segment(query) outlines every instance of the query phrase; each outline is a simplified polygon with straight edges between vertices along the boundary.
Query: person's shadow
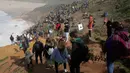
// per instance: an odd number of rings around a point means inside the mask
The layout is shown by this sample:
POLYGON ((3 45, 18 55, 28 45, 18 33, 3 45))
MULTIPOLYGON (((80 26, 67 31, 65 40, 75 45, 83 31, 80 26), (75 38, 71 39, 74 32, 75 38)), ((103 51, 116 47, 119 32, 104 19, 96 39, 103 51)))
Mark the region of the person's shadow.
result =
MULTIPOLYGON (((24 62, 25 62, 25 59, 23 58, 20 59, 19 56, 11 56, 10 59, 14 61, 13 62, 9 68, 10 71, 12 69, 14 65, 19 67, 15 69, 12 71, 16 71, 16 69, 20 68, 18 69, 23 68, 23 70, 27 71, 28 73, 32 72, 30 73, 55 73, 54 69, 46 69, 46 65, 45 67, 46 64, 38 64, 32 63, 34 64, 33 67, 34 68, 28 69, 27 68, 24 62)), ((33 62, 35 62, 34 59, 33 62)))
MULTIPOLYGON (((48 68, 46 68, 46 64, 44 64, 46 63, 42 64, 38 63, 40 64, 35 64, 35 60, 33 60, 34 64, 33 62, 33 68, 31 69, 27 69, 25 63, 24 64, 25 60, 26 59, 22 58, 20 60, 19 56, 12 56, 10 57, 12 61, 13 59, 14 61, 10 67, 10 69, 13 68, 13 65, 17 65, 19 68, 19 69, 23 68, 23 70, 27 71, 29 73, 55 73, 55 68, 46 69, 48 68)), ((64 70, 59 70, 59 73, 65 73, 64 70)), ((18 71, 16 70, 14 69, 14 71, 18 71)), ((81 72, 79 73, 83 73, 85 72, 81 72)), ((17 67, 16 69, 18 69, 17 67)), ((68 73, 70 73, 69 71, 68 73)))
POLYGON ((32 73, 54 73, 56 72, 52 69, 46 69, 46 66, 43 64, 38 64, 34 66, 33 71, 32 73))

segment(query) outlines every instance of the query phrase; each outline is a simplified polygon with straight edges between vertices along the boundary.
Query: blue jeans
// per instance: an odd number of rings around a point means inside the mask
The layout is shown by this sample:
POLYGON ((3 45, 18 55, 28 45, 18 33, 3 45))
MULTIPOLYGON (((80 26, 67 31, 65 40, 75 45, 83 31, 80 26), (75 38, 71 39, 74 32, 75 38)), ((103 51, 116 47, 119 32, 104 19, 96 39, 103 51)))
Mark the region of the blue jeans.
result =
POLYGON ((113 73, 114 69, 114 60, 112 60, 112 59, 107 57, 107 69, 108 73, 113 73))

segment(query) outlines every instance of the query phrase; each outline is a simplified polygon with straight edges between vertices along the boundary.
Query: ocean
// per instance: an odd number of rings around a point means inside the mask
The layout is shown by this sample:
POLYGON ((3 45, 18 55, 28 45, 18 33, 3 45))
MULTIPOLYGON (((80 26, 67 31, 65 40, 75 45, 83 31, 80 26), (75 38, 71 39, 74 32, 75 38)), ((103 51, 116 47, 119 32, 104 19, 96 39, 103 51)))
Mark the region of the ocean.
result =
POLYGON ((34 24, 28 21, 28 22, 22 19, 14 19, 9 15, 3 11, 0 11, 0 47, 5 46, 11 44, 10 37, 11 33, 14 37, 16 41, 16 36, 19 35, 20 35, 24 32, 23 31, 27 29, 33 25, 34 25, 34 24))
POLYGON ((15 17, 23 15, 24 16, 25 14, 25 17, 28 12, 29 14, 29 12, 34 10, 35 11, 28 16, 33 16, 30 18, 26 18, 29 19, 35 18, 39 15, 36 14, 45 13, 42 11, 46 11, 46 10, 42 8, 42 7, 46 5, 51 6, 53 6, 61 4, 69 4, 73 2, 74 1, 78 1, 76 0, 16 0, 18 1, 14 0, 1 0, 0 7, 0 47, 4 46, 9 45, 11 44, 10 37, 11 33, 14 37, 16 41, 16 36, 19 35, 21 35, 23 31, 27 29, 33 25, 34 25, 34 23, 27 21, 24 20, 20 18, 16 19, 16 18, 14 20, 14 18, 15 17), (40 7, 37 13, 35 10, 35 8, 37 8, 40 7), (4 12, 4 11, 9 12, 9 14, 4 12), (13 17, 12 16, 14 15, 14 17, 13 17))

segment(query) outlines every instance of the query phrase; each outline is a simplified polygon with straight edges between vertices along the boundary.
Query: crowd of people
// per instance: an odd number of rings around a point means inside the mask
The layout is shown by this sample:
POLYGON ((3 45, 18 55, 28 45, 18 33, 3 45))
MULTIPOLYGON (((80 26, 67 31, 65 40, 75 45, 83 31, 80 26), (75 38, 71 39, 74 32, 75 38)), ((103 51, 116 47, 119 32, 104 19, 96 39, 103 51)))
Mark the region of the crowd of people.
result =
MULTIPOLYGON (((45 57, 46 61, 46 68, 53 68, 53 64, 54 64, 56 73, 59 73, 58 68, 59 65, 63 64, 64 68, 64 72, 68 72, 67 67, 67 63, 69 64, 70 70, 71 73, 80 73, 80 66, 81 62, 87 62, 89 59, 88 55, 89 51, 87 46, 85 45, 84 41, 79 35, 78 31, 76 30, 71 30, 72 27, 74 23, 73 17, 71 15, 76 12, 85 8, 87 8, 87 2, 78 1, 71 4, 65 5, 66 4, 60 5, 52 12, 47 16, 43 22, 40 22, 36 25, 29 29, 26 33, 26 35, 18 36, 17 35, 17 40, 16 44, 18 44, 21 50, 22 49, 23 50, 25 54, 25 58, 27 65, 27 67, 30 67, 30 63, 32 66, 32 61, 31 57, 32 57, 34 53, 35 56, 36 64, 38 64, 38 57, 40 57, 40 61, 43 65, 43 56, 45 57), (29 47, 29 42, 33 40, 35 40, 35 42, 32 49, 32 54, 27 50, 29 47), (43 37, 46 39, 46 43, 44 43, 45 45, 39 40, 39 37, 43 37), (69 41, 70 41, 72 45, 66 46, 69 41)), ((130 23, 130 19, 127 19, 120 22, 116 21, 110 21, 108 18, 108 14, 106 11, 104 14, 104 25, 106 25, 107 29, 107 35, 108 37, 105 43, 105 50, 104 55, 106 52, 107 58, 107 67, 108 73, 113 73, 114 69, 114 63, 116 60, 120 60, 122 58, 128 58, 128 57, 130 54, 129 39, 129 35, 127 27, 130 23)), ((92 31, 94 27, 95 23, 94 19, 92 15, 89 15, 89 19, 88 28, 89 32, 88 33, 89 37, 92 37, 92 31)), ((13 44, 14 42, 14 38, 11 34, 10 39, 13 44)))
MULTIPOLYGON (((77 31, 74 31, 70 33, 70 37, 71 37, 70 41, 72 42, 72 46, 70 47, 72 47, 71 52, 67 52, 69 51, 68 48, 69 47, 71 46, 66 46, 66 40, 68 40, 63 37, 57 38, 56 39, 48 38, 46 39, 46 43, 43 47, 43 43, 37 38, 36 39, 35 43, 34 43, 32 52, 35 56, 36 62, 37 65, 38 63, 38 56, 40 59, 41 65, 43 62, 43 56, 45 57, 46 61, 46 68, 53 68, 53 64, 54 64, 56 73, 59 73, 58 68, 59 65, 63 64, 64 66, 64 72, 68 72, 67 67, 67 63, 69 64, 71 73, 80 73, 80 64, 83 60, 84 62, 88 60, 88 58, 86 57, 88 53, 88 47, 85 46, 83 41, 79 36, 78 38, 78 34, 77 31)), ((29 60, 28 64, 32 64, 30 60, 31 59, 29 58, 33 56, 29 54, 27 55, 31 56, 27 58, 29 59, 29 60)), ((28 66, 29 68, 29 65, 28 66)))

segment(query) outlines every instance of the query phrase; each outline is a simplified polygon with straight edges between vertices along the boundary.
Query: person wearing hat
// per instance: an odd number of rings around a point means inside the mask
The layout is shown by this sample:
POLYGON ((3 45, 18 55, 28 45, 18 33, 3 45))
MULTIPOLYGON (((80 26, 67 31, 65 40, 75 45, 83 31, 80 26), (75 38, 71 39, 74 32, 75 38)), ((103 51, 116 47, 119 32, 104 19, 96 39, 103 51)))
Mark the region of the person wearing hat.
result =
POLYGON ((104 24, 105 26, 108 21, 108 12, 105 12, 104 15, 104 24))
POLYGON ((51 58, 55 63, 55 67, 56 73, 60 73, 58 71, 58 67, 60 64, 64 64, 64 72, 65 72, 69 71, 66 69, 67 58, 68 60, 69 56, 67 49, 65 47, 65 40, 61 39, 59 39, 58 42, 57 48, 55 48, 53 54, 52 52, 51 58))

